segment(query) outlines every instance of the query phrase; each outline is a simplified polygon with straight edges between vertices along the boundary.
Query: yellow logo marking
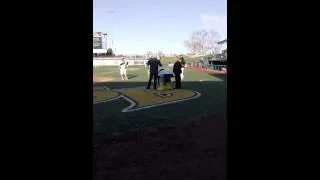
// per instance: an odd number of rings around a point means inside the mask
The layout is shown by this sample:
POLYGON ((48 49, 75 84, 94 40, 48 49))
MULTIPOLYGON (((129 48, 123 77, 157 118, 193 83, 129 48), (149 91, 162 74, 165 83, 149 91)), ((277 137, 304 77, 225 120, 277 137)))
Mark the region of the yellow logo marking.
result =
POLYGON ((127 107, 123 109, 122 108, 122 112, 130 112, 150 108, 180 102, 189 100, 194 99, 200 97, 200 93, 195 91, 188 90, 182 89, 177 90, 157 91, 152 90, 146 91, 142 88, 129 88, 125 89, 121 89, 112 91, 113 90, 105 90, 101 89, 94 92, 96 100, 94 104, 96 104, 100 102, 104 102, 118 99, 123 98, 127 100, 131 105, 127 107))
POLYGON ((105 89, 95 89, 93 92, 93 100, 94 104, 101 102, 109 101, 115 99, 113 98, 117 98, 120 94, 119 92, 111 90, 105 89))

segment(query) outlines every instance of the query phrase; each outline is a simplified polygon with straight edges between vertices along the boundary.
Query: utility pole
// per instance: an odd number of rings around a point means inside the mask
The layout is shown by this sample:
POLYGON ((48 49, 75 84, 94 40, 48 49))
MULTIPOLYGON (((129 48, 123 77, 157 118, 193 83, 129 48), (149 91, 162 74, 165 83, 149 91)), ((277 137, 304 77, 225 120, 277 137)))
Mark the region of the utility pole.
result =
MULTIPOLYGON (((115 54, 116 49, 114 45, 115 33, 115 28, 116 24, 114 22, 113 26, 112 39, 112 48, 115 54)), ((116 11, 115 10, 111 10, 107 12, 109 13, 107 14, 113 14, 114 16, 113 22, 115 19, 116 11)))
POLYGON ((103 34, 105 42, 106 55, 107 53, 107 48, 108 50, 107 43, 107 35, 109 34, 105 33, 103 34))

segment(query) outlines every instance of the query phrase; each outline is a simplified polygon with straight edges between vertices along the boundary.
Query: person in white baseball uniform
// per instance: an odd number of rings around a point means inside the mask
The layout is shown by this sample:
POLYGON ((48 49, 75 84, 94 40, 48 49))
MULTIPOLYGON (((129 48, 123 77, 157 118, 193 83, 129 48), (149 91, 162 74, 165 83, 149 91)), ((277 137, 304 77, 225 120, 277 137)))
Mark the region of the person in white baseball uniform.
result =
POLYGON ((122 59, 120 65, 119 64, 120 73, 122 80, 128 80, 127 74, 126 70, 127 72, 128 62, 127 63, 124 59, 124 57, 120 58, 122 59))
POLYGON ((182 71, 181 74, 181 80, 185 79, 184 78, 184 72, 185 64, 186 64, 183 56, 181 55, 180 54, 180 59, 182 67, 181 70, 182 71))
POLYGON ((147 60, 145 63, 145 67, 147 70, 147 79, 149 79, 150 73, 150 65, 146 64, 149 62, 147 60))

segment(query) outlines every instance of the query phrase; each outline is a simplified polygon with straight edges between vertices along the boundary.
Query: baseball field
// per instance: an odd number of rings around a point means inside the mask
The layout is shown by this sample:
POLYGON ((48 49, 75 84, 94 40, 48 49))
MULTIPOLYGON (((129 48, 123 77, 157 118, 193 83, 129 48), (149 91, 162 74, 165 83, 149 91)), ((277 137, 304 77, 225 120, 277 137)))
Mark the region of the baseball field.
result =
MULTIPOLYGON (((226 115, 227 81, 226 75, 214 75, 209 72, 185 68, 184 73, 184 78, 182 82, 182 89, 176 90, 157 91, 151 90, 145 92, 144 88, 147 84, 147 69, 143 66, 129 66, 127 72, 129 80, 122 81, 117 66, 104 66, 102 67, 94 67, 93 104, 94 118, 94 150, 96 179, 222 179, 226 179, 226 160, 225 156, 226 146, 226 115)), ((173 69, 165 66, 168 71, 173 69)))

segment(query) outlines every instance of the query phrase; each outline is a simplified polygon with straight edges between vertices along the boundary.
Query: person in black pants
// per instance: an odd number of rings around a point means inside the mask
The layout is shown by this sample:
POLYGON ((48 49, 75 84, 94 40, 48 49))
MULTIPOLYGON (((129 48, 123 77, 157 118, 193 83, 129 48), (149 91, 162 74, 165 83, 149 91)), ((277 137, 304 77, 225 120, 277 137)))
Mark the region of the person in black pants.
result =
POLYGON ((177 60, 174 64, 173 68, 173 72, 175 76, 175 82, 176 84, 175 89, 181 89, 181 76, 180 76, 182 72, 181 67, 182 69, 182 65, 179 58, 177 58, 177 60))
POLYGON ((158 68, 159 66, 162 67, 161 61, 156 58, 153 58, 153 57, 148 60, 147 64, 150 68, 150 72, 149 79, 147 87, 147 89, 150 89, 152 79, 154 79, 154 82, 153 87, 155 91, 156 89, 156 88, 158 77, 158 68))

